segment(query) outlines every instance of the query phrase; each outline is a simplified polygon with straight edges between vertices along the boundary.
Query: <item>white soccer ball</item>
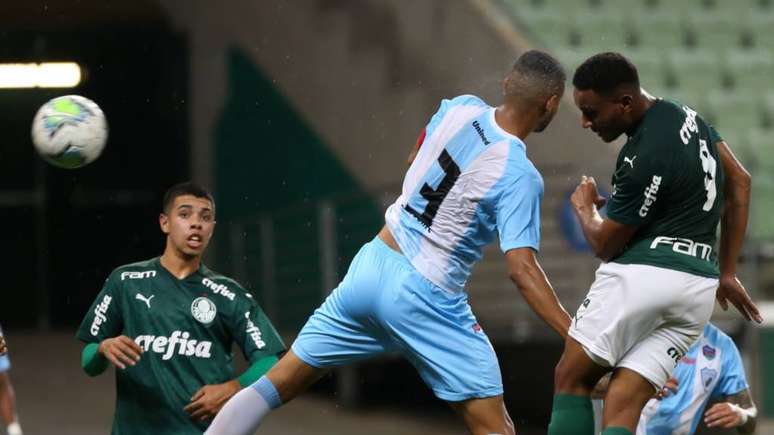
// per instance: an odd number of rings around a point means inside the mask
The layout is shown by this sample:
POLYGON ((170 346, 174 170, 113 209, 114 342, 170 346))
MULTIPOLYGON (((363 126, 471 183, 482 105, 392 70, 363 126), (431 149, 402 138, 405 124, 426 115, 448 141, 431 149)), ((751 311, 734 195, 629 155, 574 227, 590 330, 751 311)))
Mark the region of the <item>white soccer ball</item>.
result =
POLYGON ((74 94, 55 98, 44 104, 37 112, 33 121, 31 134, 33 143, 38 152, 44 159, 52 164, 63 168, 72 169, 81 167, 92 162, 98 158, 104 148, 108 134, 107 122, 103 113, 99 106, 89 99, 74 94))

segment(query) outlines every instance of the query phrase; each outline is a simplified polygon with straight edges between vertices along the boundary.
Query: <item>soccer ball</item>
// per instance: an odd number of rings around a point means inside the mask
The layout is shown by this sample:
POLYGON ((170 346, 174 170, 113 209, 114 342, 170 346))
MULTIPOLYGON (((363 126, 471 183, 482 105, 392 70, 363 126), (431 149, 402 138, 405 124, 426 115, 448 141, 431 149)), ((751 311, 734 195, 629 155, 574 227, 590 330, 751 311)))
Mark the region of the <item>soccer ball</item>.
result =
POLYGON ((36 114, 33 121, 31 134, 33 143, 39 154, 47 161, 56 166, 69 169, 79 168, 96 160, 101 153, 105 145, 108 133, 107 124, 104 114, 97 104, 86 98, 75 95, 69 95, 51 99, 41 107, 36 114))

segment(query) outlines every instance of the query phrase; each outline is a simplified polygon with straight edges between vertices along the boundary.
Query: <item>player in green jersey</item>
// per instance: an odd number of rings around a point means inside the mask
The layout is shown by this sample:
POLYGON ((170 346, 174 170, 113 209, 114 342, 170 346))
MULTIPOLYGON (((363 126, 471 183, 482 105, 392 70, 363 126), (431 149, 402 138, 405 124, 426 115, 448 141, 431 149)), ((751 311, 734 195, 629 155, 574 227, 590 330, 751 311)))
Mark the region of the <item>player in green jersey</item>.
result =
POLYGON ((165 195, 159 222, 167 240, 163 256, 119 267, 111 273, 80 326, 76 337, 85 343, 82 358, 83 369, 91 376, 101 374, 111 362, 116 368, 117 400, 112 435, 202 434, 224 403, 244 386, 251 384, 276 363, 278 354, 285 350, 283 342, 252 296, 233 280, 210 270, 200 262, 212 235, 215 224, 215 206, 211 194, 193 183, 181 183, 170 188, 165 195), (251 366, 237 378, 232 366, 232 343, 238 344, 251 366))
POLYGON ((572 197, 573 209, 596 256, 603 260, 590 290, 572 322, 562 357, 555 370, 555 394, 549 435, 591 435, 594 427, 590 393, 597 381, 608 371, 614 371, 605 400, 603 435, 634 433, 643 405, 664 385, 676 364, 701 333, 712 312, 715 296, 725 310, 729 301, 748 319, 763 320, 736 276, 736 266, 747 224, 751 178, 715 130, 693 109, 677 102, 657 99, 641 89, 636 68, 619 53, 602 53, 589 58, 574 72, 574 99, 582 114, 582 126, 595 132, 607 143, 625 133, 628 138, 619 155, 612 179, 613 189, 605 219, 596 210, 606 202, 599 195, 593 178, 584 176, 572 197), (720 247, 716 248, 716 228, 721 223, 720 247))

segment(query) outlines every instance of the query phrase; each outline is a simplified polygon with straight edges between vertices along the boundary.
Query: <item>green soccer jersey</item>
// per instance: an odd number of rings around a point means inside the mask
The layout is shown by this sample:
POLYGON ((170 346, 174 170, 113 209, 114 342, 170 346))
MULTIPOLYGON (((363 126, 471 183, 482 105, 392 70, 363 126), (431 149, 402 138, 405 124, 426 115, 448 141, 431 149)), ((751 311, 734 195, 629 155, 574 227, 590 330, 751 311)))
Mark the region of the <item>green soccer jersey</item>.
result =
POLYGON ((235 378, 232 363, 232 343, 236 343, 250 362, 281 352, 286 348, 276 331, 254 299, 235 281, 211 271, 202 265, 198 271, 180 281, 161 266, 159 257, 150 260, 122 266, 112 272, 80 326, 76 337, 87 343, 97 343, 107 338, 123 335, 133 338, 144 351, 138 364, 116 372, 117 400, 112 435, 202 434, 209 423, 193 421, 183 409, 197 390, 204 385, 222 383, 235 378))
POLYGON ((721 140, 717 132, 690 107, 671 101, 657 100, 646 112, 640 123, 630 132, 628 140, 620 151, 612 180, 613 194, 608 204, 607 217, 617 222, 639 227, 622 253, 611 261, 627 264, 647 264, 709 277, 718 277, 716 234, 723 204, 723 173, 716 144, 721 140))

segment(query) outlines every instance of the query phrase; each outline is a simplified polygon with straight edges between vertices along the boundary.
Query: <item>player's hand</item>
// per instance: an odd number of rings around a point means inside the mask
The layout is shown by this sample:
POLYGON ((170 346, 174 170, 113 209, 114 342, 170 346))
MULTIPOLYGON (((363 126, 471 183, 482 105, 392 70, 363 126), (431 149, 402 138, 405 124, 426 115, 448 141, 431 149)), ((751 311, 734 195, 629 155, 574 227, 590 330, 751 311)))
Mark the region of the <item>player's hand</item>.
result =
POLYGON ((3 336, 0 336, 0 356, 1 356, 7 353, 7 348, 5 340, 3 336))
POLYGON ((655 397, 657 400, 661 400, 673 394, 677 393, 679 385, 677 378, 670 377, 660 391, 656 395, 655 397))
POLYGON ((125 335, 122 335, 117 337, 105 339, 99 344, 98 352, 110 361, 116 368, 124 369, 128 366, 134 366, 140 360, 140 356, 143 351, 141 347, 133 340, 125 335))
POLYGON ((579 184, 571 196, 571 202, 574 208, 578 210, 590 207, 592 204, 600 208, 604 206, 607 200, 599 194, 596 183, 594 178, 583 175, 579 184))
POLYGON ((705 414, 704 422, 709 427, 730 428, 734 428, 741 425, 743 419, 739 407, 727 402, 715 403, 705 414))
POLYGON ((716 294, 716 299, 725 312, 728 308, 729 300, 736 308, 748 321, 752 319, 759 323, 763 321, 758 309, 749 296, 746 290, 737 277, 735 275, 731 276, 721 276, 716 294))
POLYGON ((241 386, 237 380, 232 380, 221 384, 211 385, 206 385, 201 388, 191 397, 191 402, 183 409, 190 414, 192 419, 197 419, 200 421, 215 417, 226 402, 234 395, 242 389, 241 386))

